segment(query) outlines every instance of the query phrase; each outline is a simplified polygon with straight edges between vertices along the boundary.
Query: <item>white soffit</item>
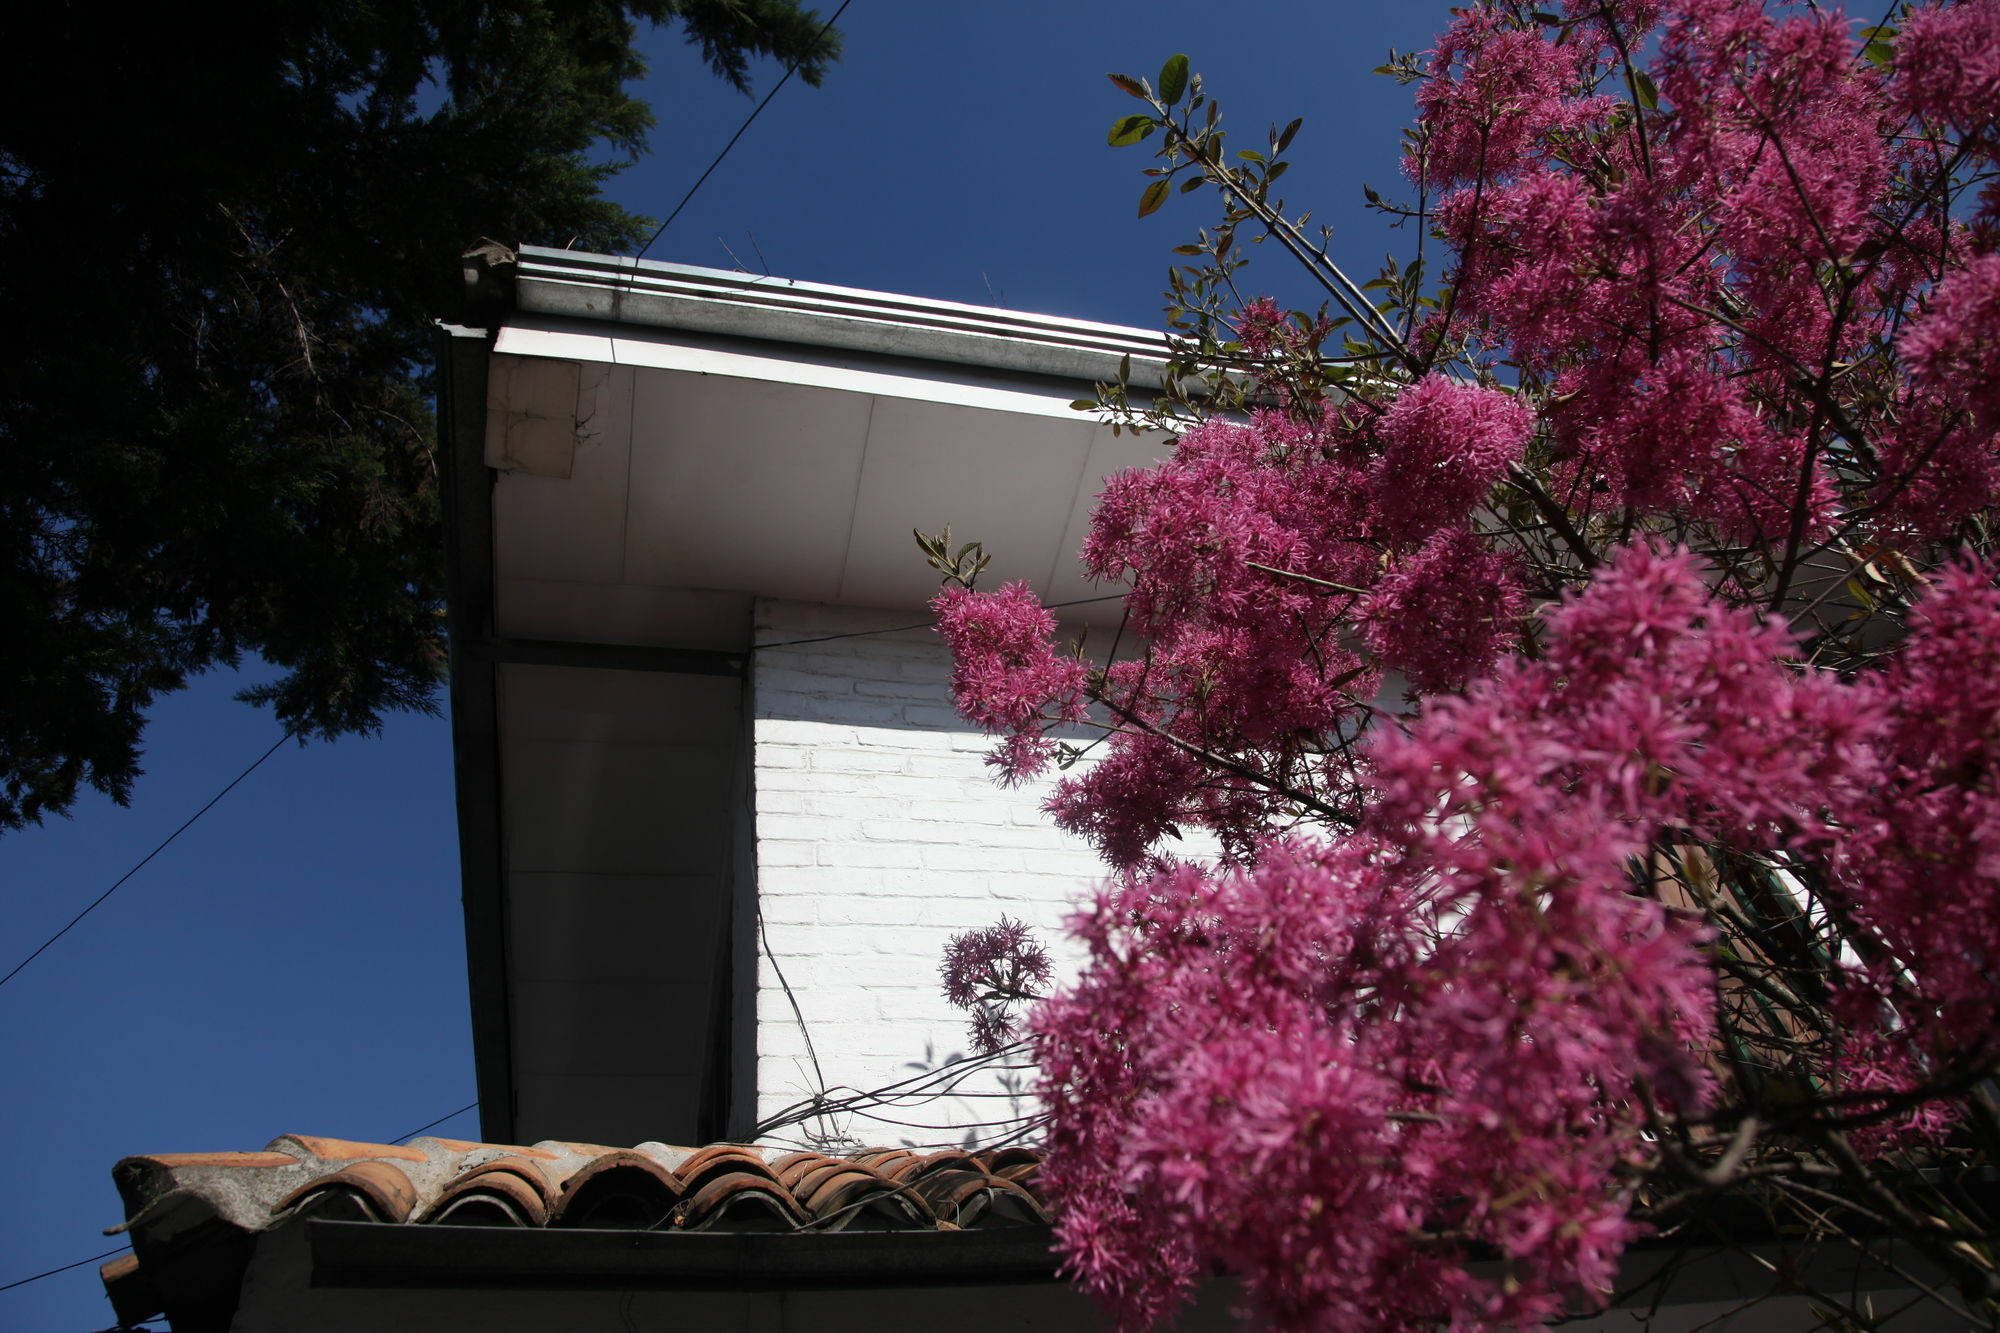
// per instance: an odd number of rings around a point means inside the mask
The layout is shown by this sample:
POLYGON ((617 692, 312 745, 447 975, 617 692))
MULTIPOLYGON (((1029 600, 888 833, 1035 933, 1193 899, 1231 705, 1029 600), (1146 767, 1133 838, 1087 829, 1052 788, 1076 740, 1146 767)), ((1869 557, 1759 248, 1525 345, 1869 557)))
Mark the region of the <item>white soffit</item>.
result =
MULTIPOLYGON (((488 461, 502 468, 494 492, 496 567, 502 611, 574 600, 601 602, 615 588, 698 589, 855 605, 917 608, 936 592, 937 578, 917 551, 910 532, 951 525, 955 542, 981 540, 994 558, 984 583, 1024 578, 1053 601, 1093 596, 1075 559, 1095 496, 1112 472, 1153 462, 1169 447, 1165 436, 1121 434, 1068 404, 1089 387, 942 363, 904 363, 873 355, 644 328, 569 325, 530 316, 498 333, 490 387, 488 461), (573 422, 572 455, 556 458, 542 439, 552 418, 573 422), (574 377, 532 370, 553 363, 577 366, 574 377), (537 443, 528 459, 515 444, 526 429, 537 443), (576 400, 566 409, 554 401, 574 381, 576 400)), ((632 641, 678 638, 669 627, 599 626, 586 637, 632 641)), ((542 636, 554 628, 535 617, 502 631, 542 636)))

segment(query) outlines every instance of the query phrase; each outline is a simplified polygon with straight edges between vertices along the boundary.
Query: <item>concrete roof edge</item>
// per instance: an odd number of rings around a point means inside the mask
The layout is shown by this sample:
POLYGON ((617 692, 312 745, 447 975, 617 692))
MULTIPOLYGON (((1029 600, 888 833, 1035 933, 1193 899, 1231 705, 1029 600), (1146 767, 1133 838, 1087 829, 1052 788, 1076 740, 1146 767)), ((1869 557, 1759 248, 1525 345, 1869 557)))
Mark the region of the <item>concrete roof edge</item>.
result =
POLYGON ((1115 381, 1122 358, 1131 357, 1130 380, 1136 386, 1157 388, 1170 349, 1163 334, 1116 325, 654 261, 524 245, 514 269, 515 308, 523 312, 642 326, 673 328, 1002 369, 1091 383, 1115 381))

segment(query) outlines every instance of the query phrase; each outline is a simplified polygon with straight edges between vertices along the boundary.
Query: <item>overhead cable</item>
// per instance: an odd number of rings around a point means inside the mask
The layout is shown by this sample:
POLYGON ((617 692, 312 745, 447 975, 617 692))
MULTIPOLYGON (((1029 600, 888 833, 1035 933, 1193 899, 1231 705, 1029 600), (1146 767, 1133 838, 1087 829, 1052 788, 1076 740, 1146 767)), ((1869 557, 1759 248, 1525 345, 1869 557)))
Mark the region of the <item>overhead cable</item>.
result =
POLYGON ((27 1277, 0 1286, 0 1291, 4 1291, 56 1275, 87 1264, 100 1261, 125 1252, 131 1246, 122 1246, 105 1253, 80 1260, 27 1277))
POLYGON ((406 1140, 411 1139, 478 1107, 479 1103, 476 1098, 474 1101, 417 1129, 401 1135, 389 1142, 393 1144, 401 1144, 406 1140))
MULTIPOLYGON (((783 75, 759 103, 653 234, 635 257, 641 259, 679 215, 709 177, 720 165, 743 135, 789 80, 802 60, 788 65, 783 75)), ((815 36, 809 49, 814 48, 846 10, 851 0, 844 0, 815 36)))
POLYGON ((288 730, 263 753, 93 901, 0 979, 0 987, 6 984, 104 902, 124 884, 197 821, 275 753, 279 747, 296 735, 296 730, 288 730))

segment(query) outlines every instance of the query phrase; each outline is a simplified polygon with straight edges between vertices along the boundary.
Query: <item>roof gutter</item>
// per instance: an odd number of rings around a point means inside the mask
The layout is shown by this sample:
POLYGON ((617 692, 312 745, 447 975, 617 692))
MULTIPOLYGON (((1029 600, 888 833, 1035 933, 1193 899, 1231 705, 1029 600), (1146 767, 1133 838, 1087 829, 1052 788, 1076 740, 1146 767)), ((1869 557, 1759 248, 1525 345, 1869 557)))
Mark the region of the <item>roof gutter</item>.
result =
POLYGON ((1086 382, 1116 382, 1129 357, 1129 383, 1158 389, 1171 350, 1164 335, 1135 328, 653 261, 524 245, 512 264, 514 309, 525 314, 667 328, 950 363, 1086 382))

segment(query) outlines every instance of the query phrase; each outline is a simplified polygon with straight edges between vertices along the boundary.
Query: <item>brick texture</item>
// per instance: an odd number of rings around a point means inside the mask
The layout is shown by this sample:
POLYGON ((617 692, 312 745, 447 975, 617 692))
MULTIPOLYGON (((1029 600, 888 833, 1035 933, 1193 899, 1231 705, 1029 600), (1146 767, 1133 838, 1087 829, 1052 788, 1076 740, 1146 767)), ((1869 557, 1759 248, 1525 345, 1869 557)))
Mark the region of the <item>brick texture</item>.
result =
MULTIPOLYGON (((758 950, 757 1039, 760 1120, 825 1089, 872 1091, 906 1080, 967 1047, 964 1015, 941 997, 938 963, 951 934, 1011 916, 1035 926, 1062 965, 1060 925, 1074 898, 1103 874, 1088 846, 1056 829, 1039 809, 1050 784, 1002 789, 983 760, 990 741, 955 718, 948 701, 949 656, 930 630, 859 633, 911 623, 910 614, 766 601, 756 611, 759 645, 848 634, 828 641, 758 649, 753 662, 755 850, 762 932, 758 950)), ((948 1095, 859 1114, 822 1115, 767 1135, 773 1141, 849 1140, 872 1144, 961 1142, 972 1127, 1031 1108, 1009 1096, 999 1074, 981 1073, 948 1095)))

